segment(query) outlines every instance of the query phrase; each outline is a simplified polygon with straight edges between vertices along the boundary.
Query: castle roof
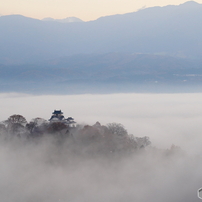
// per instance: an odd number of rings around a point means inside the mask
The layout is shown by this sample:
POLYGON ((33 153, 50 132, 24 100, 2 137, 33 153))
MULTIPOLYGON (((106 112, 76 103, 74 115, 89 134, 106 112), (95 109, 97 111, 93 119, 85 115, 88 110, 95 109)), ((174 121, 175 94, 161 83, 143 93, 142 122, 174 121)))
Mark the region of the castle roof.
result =
POLYGON ((55 111, 51 114, 59 115, 57 114, 62 114, 64 113, 60 110, 54 110, 55 111))

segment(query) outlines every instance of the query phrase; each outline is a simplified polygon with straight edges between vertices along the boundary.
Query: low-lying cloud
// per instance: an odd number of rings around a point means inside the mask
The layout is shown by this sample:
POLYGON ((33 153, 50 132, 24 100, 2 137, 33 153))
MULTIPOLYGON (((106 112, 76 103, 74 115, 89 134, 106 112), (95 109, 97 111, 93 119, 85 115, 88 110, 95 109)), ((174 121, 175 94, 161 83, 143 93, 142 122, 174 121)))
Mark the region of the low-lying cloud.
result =
POLYGON ((173 144, 180 146, 185 150, 192 153, 200 152, 200 142, 202 127, 202 110, 201 106, 202 100, 202 94, 198 93, 199 94, 120 94, 98 95, 68 95, 54 96, 50 95, 42 96, 34 96, 23 94, 0 94, 0 108, 1 106, 0 120, 6 120, 10 115, 17 114, 21 114, 29 121, 33 118, 40 117, 49 120, 54 109, 61 109, 64 113, 65 117, 73 117, 77 123, 93 124, 97 121, 104 125, 113 122, 122 123, 130 133, 136 136, 149 136, 152 142, 153 146, 157 146, 163 148, 169 147, 173 144))
POLYGON ((0 197, 1 201, 9 202, 36 201, 50 202, 63 201, 73 202, 88 201, 107 201, 111 202, 116 201, 136 201, 143 202, 148 200, 157 202, 166 201, 175 201, 184 202, 197 201, 196 190, 202 186, 200 178, 200 173, 202 166, 200 161, 201 149, 201 135, 202 128, 201 121, 202 107, 201 109, 202 94, 125 94, 103 95, 79 95, 57 96, 40 96, 17 95, 0 94, 0 104, 2 111, 0 115, 1 120, 6 120, 11 114, 22 114, 29 122, 31 118, 40 117, 49 119, 54 109, 61 109, 66 117, 71 116, 79 123, 93 124, 99 120, 103 125, 112 122, 122 123, 130 133, 138 137, 149 136, 153 146, 141 151, 136 152, 132 155, 122 157, 116 156, 92 158, 87 158, 80 155, 73 155, 68 142, 64 142, 62 146, 55 143, 51 137, 45 137, 38 141, 26 141, 16 138, 9 140, 1 136, 0 145, 0 197), (172 143, 182 148, 180 149, 170 149, 172 143))

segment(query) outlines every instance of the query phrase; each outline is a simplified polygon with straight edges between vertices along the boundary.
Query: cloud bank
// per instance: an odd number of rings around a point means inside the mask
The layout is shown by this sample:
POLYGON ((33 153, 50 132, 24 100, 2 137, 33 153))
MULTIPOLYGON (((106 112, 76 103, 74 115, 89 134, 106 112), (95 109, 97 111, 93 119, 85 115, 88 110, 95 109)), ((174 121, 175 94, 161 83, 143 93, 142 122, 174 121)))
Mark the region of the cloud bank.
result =
POLYGON ((201 116, 202 112, 201 104, 202 100, 202 94, 123 94, 95 95, 85 95, 37 96, 22 94, 0 94, 0 108, 1 106, 0 120, 3 121, 13 114, 21 114, 29 121, 33 118, 40 117, 49 120, 54 109, 61 109, 66 117, 72 116, 78 123, 93 124, 97 121, 104 125, 113 122, 122 123, 127 128, 128 132, 137 136, 149 136, 154 146, 157 146, 163 148, 168 148, 173 144, 178 145, 189 152, 195 153, 200 152, 200 139, 202 128, 201 122, 202 120, 201 116))
POLYGON ((0 119, 4 120, 13 114, 21 114, 26 117, 28 121, 32 118, 37 117, 49 119, 54 109, 62 109, 66 117, 70 116, 74 117, 77 122, 81 123, 94 124, 97 120, 104 124, 112 122, 122 123, 128 131, 138 137, 145 136, 149 136, 153 146, 129 156, 120 157, 119 155, 112 157, 86 158, 81 155, 74 156, 69 149, 71 146, 67 141, 60 146, 54 142, 53 138, 42 138, 41 141, 28 142, 15 138, 8 141, 3 137, 0 138, 0 188, 1 192, 0 197, 1 201, 9 202, 28 201, 58 202, 68 201, 72 202, 87 201, 111 201, 137 201, 141 202, 149 200, 158 202, 165 201, 179 201, 188 202, 198 200, 196 192, 201 186, 200 173, 202 166, 200 161, 201 151, 201 118, 202 110, 200 105, 202 100, 202 94, 130 94, 96 95, 52 96, 38 96, 11 94, 0 94, 0 104, 2 111, 0 119), (181 151, 169 150, 172 143, 181 147, 181 151))

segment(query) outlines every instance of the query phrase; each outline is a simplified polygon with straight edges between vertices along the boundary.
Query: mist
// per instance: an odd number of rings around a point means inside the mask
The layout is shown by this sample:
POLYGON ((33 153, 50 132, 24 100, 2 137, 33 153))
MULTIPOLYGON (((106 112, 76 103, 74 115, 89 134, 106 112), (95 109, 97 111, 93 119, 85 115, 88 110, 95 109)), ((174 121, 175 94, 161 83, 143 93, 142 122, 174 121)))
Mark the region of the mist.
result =
POLYGON ((0 186, 1 190, 0 199, 6 202, 30 201, 59 202, 68 201, 74 202, 81 201, 136 201, 141 202, 149 200, 157 202, 164 201, 183 201, 187 202, 198 201, 196 191, 202 186, 200 173, 202 166, 199 158, 202 152, 201 145, 201 118, 202 110, 201 106, 202 94, 121 94, 99 95, 85 95, 37 96, 13 93, 13 94, 0 94, 0 105, 1 109, 0 120, 6 120, 11 114, 22 114, 29 122, 32 118, 39 117, 48 120, 54 109, 62 109, 65 117, 72 116, 78 124, 83 124, 93 125, 97 120, 103 125, 114 122, 123 124, 129 133, 137 137, 148 136, 152 144, 146 148, 129 155, 116 155, 89 157, 84 155, 84 149, 80 154, 75 155, 70 141, 66 140, 61 144, 56 143, 53 137, 45 137, 37 141, 27 141, 17 138, 7 139, 2 135, 0 139, 0 186), (174 150, 170 147, 174 144, 178 147, 174 150))

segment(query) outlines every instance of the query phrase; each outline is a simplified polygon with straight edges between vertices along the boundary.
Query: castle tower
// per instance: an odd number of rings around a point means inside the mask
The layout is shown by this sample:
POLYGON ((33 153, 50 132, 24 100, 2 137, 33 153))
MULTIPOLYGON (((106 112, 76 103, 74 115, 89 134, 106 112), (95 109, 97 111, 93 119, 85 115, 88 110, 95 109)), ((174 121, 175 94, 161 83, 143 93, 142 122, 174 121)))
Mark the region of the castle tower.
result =
POLYGON ((54 112, 52 114, 51 119, 50 117, 49 121, 62 121, 64 119, 63 112, 60 110, 54 110, 54 112))

